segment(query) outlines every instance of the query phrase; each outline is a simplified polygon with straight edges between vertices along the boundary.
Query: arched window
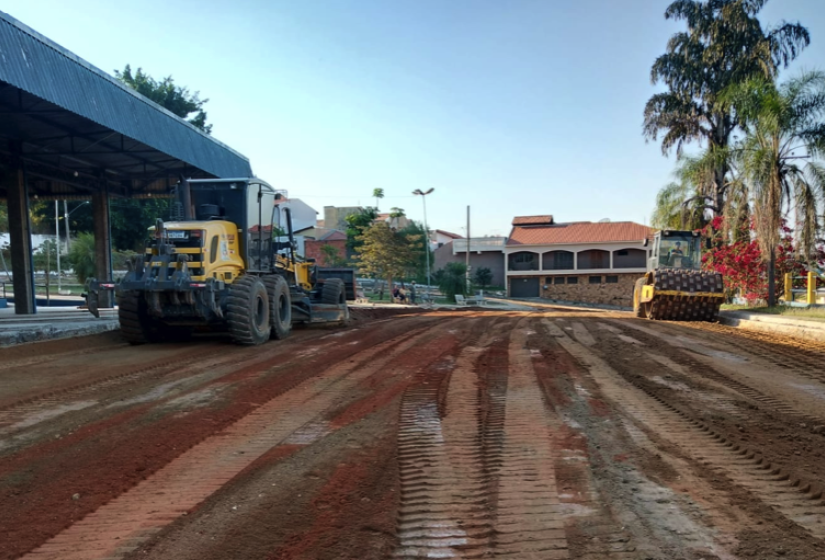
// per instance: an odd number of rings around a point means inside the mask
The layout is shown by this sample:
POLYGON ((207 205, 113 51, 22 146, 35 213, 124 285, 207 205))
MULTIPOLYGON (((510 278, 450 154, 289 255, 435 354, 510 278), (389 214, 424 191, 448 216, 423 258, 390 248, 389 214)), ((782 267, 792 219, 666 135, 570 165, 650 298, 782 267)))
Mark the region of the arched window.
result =
POLYGON ((521 252, 513 253, 508 256, 508 270, 513 271, 535 271, 539 270, 539 255, 536 253, 523 251, 521 252))
POLYGON ((639 249, 623 249, 614 251, 613 258, 613 268, 645 268, 647 255, 645 250, 639 249))
POLYGON ((542 264, 543 270, 572 270, 574 267, 574 253, 569 251, 558 250, 546 252, 542 256, 542 264))
POLYGON ((578 270, 597 269, 606 269, 610 267, 610 253, 607 251, 595 249, 578 252, 578 270))

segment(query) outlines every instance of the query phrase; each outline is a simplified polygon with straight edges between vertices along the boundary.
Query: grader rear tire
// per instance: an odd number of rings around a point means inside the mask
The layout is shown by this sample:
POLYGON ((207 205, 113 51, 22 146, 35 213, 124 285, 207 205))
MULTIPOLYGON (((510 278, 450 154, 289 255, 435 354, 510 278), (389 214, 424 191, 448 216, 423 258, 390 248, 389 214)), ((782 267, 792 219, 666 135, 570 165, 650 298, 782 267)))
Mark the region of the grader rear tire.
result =
POLYGON ((158 342, 160 338, 155 321, 149 316, 145 302, 139 294, 129 292, 119 298, 118 309, 118 315, 121 332, 128 344, 137 345, 153 342, 158 342))
POLYGON ((286 338, 290 334, 292 327, 292 311, 290 291, 286 281, 281 275, 268 275, 264 279, 270 301, 270 312, 271 338, 281 340, 286 338))
POLYGON ((270 303, 266 287, 259 277, 251 275, 244 275, 230 285, 227 303, 227 317, 228 329, 234 341, 239 344, 249 346, 262 344, 270 338, 271 329, 270 320, 270 303))
POLYGON ((325 281, 322 290, 321 298, 323 303, 337 305, 346 304, 346 298, 344 282, 338 278, 330 278, 325 281))

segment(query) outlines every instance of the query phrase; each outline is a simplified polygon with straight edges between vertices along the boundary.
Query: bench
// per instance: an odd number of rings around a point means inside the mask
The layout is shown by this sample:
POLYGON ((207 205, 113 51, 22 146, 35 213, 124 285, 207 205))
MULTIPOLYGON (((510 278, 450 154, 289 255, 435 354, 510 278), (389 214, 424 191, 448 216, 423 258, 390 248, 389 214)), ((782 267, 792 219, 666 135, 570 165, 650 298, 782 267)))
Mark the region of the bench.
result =
POLYGON ((464 296, 459 294, 455 294, 456 305, 459 306, 466 306, 467 304, 467 300, 465 300, 464 296))

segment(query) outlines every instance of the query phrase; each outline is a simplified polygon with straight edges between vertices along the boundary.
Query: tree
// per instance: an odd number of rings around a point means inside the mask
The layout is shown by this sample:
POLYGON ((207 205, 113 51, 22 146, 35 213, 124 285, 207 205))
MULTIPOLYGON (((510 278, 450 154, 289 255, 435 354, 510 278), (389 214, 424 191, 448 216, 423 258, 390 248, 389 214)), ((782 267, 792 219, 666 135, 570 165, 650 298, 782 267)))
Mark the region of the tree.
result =
POLYGON ((72 244, 67 259, 75 273, 79 283, 84 284, 88 278, 93 277, 96 271, 95 260, 96 253, 95 248, 95 240, 93 234, 84 232, 80 234, 72 244))
POLYGON ((809 71, 778 86, 763 78, 754 78, 728 88, 723 98, 741 117, 745 138, 735 146, 733 153, 751 194, 756 235, 763 256, 768 262, 768 305, 775 305, 775 263, 781 239, 785 212, 793 209, 798 237, 798 251, 808 260, 813 253, 820 224, 818 208, 825 198, 825 167, 819 160, 825 153, 825 73, 809 71))
POLYGON ((384 198, 384 189, 382 188, 375 188, 373 191, 373 195, 372 195, 376 200, 376 210, 380 209, 379 208, 379 201, 384 198))
POLYGON ((393 278, 403 277, 411 269, 414 258, 412 250, 413 236, 402 234, 391 229, 386 222, 377 222, 365 230, 360 237, 361 244, 358 248, 355 258, 362 273, 369 275, 377 279, 387 279, 388 285, 392 286, 393 278))
POLYGON ((756 76, 772 79, 780 66, 786 67, 810 41, 808 30, 799 24, 784 24, 764 31, 756 15, 768 0, 674 0, 666 10, 664 18, 686 21, 687 31, 675 34, 668 43, 667 52, 656 59, 651 71, 651 81, 655 84, 662 81, 669 91, 656 94, 647 102, 644 112, 644 136, 655 141, 662 132, 662 150, 664 154, 675 148, 677 155, 681 155, 684 144, 692 142, 705 143, 708 155, 715 163, 710 183, 704 186, 708 196, 707 205, 718 216, 724 212, 728 163, 724 150, 729 146, 731 136, 740 119, 733 108, 720 102, 720 96, 726 88, 756 76))
POLYGON ((493 275, 491 269, 485 267, 477 268, 474 274, 474 282, 479 288, 484 289, 492 283, 493 275))
POLYGON ((171 75, 157 81, 139 68, 134 73, 128 63, 122 71, 114 70, 117 79, 134 90, 200 129, 211 135, 212 125, 206 125, 207 114, 203 108, 209 99, 199 99, 199 92, 191 93, 188 88, 176 85, 171 75))
POLYGON ((6 204, 0 201, 0 232, 9 232, 8 212, 6 204))
POLYGON ((427 236, 426 231, 422 224, 411 220, 408 225, 399 231, 400 234, 414 240, 410 242, 410 249, 412 253, 411 275, 420 283, 426 283, 427 258, 428 258, 427 252, 429 251, 429 261, 432 265, 434 261, 433 253, 430 248, 425 242, 427 236))
POLYGON ((345 220, 347 225, 346 231, 347 237, 347 248, 355 252, 363 242, 360 239, 364 232, 374 223, 377 218, 377 212, 376 208, 368 207, 363 209, 358 213, 347 216, 345 220))
POLYGON ((322 266, 335 267, 342 267, 346 265, 346 258, 341 256, 338 248, 327 243, 321 246, 320 250, 323 256, 322 266))
POLYGON ((456 262, 449 262, 443 269, 439 270, 438 281, 438 285, 440 290, 450 301, 455 302, 455 297, 457 294, 466 295, 466 276, 467 268, 465 264, 456 262))

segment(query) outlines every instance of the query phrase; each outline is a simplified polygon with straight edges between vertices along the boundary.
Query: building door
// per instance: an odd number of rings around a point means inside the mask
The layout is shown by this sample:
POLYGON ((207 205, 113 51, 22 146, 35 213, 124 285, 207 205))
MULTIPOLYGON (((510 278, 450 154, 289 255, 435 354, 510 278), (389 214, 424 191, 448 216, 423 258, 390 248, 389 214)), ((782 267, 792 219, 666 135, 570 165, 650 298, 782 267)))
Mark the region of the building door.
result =
POLYGON ((532 297, 536 298, 540 296, 539 286, 540 286, 540 277, 526 278, 519 278, 517 277, 510 280, 510 287, 511 297, 518 297, 523 298, 532 297))

